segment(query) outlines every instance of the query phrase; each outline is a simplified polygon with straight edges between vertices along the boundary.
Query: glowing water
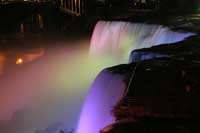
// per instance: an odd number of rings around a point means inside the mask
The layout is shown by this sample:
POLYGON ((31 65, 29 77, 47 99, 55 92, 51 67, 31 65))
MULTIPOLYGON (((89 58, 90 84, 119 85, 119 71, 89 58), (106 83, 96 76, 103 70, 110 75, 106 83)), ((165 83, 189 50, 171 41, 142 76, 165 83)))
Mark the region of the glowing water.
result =
POLYGON ((167 44, 177 42, 182 40, 194 34, 187 32, 177 32, 173 31, 166 27, 160 25, 148 24, 135 23, 123 22, 111 22, 101 21, 97 23, 93 33, 92 39, 91 41, 90 54, 94 56, 97 56, 108 55, 127 64, 128 58, 132 50, 136 49, 145 48, 157 45, 163 44, 167 44))
POLYGON ((8 51, 0 53, 0 88, 1 92, 0 97, 0 106, 1 110, 0 114, 0 132, 11 133, 35 133, 38 129, 43 133, 57 133, 59 129, 63 129, 66 131, 70 131, 71 129, 76 127, 80 111, 87 91, 92 82, 98 73, 104 68, 113 65, 113 61, 106 59, 99 59, 97 60, 89 57, 88 53, 89 39, 82 38, 80 41, 72 41, 56 42, 56 44, 49 44, 51 47, 40 49, 33 49, 28 52, 9 49, 8 51), (24 63, 20 65, 15 64, 17 58, 22 58, 24 63), (2 125, 1 120, 5 120, 2 125))
POLYGON ((85 104, 83 108, 83 111, 81 115, 81 119, 80 121, 81 123, 78 128, 77 132, 80 133, 98 133, 99 129, 101 129, 103 125, 104 126, 110 124, 110 122, 114 121, 114 117, 112 117, 111 112, 112 108, 119 99, 122 98, 125 87, 125 85, 123 81, 123 76, 118 74, 118 75, 113 74, 107 70, 103 70, 98 76, 94 82, 89 92, 89 94, 85 104))
MULTIPOLYGON (((171 31, 169 28, 164 27, 160 25, 136 24, 124 22, 107 22, 101 21, 97 23, 97 24, 94 30, 91 42, 90 55, 97 57, 110 58, 115 61, 119 63, 127 63, 130 54, 132 50, 142 48, 150 47, 156 45, 176 42, 181 41, 187 37, 193 35, 192 33, 176 32, 171 31)), ((113 74, 107 70, 103 70, 99 75, 94 82, 89 91, 84 105, 82 111, 79 122, 78 127, 76 133, 98 133, 100 129, 114 122, 114 118, 111 113, 112 108, 116 103, 122 97, 125 86, 125 84, 123 81, 123 76, 118 74, 113 74)))
MULTIPOLYGON (((34 133, 37 129, 41 130, 45 130, 44 133, 57 132, 58 129, 62 128, 69 130, 75 127, 77 118, 80 112, 84 97, 95 76, 104 68, 125 62, 120 58, 127 53, 123 51, 129 50, 130 47, 122 47, 122 44, 118 43, 119 47, 114 48, 112 43, 108 48, 102 42, 112 42, 100 38, 109 38, 109 36, 115 37, 109 33, 100 35, 99 36, 101 43, 98 43, 98 38, 95 43, 95 37, 98 33, 95 27, 90 53, 94 55, 98 55, 106 53, 106 55, 98 58, 96 56, 88 57, 88 48, 89 44, 88 40, 82 39, 78 42, 72 42, 68 41, 49 44, 53 48, 36 49, 28 53, 24 52, 20 54, 14 50, 10 50, 6 53, 0 53, 0 83, 1 87, 0 102, 0 106, 1 110, 0 115, 0 120, 6 120, 6 124, 0 125, 0 132, 10 133, 25 133, 29 132, 34 133), (15 62, 17 58, 23 58, 24 64, 17 66, 15 62), (102 47, 98 48, 100 52, 95 53, 92 48, 102 43, 102 47)), ((78 127, 78 133, 97 133, 99 129, 114 121, 110 111, 115 103, 121 98, 125 85, 123 81, 123 76, 104 70, 97 78, 88 94, 82 113, 78 127)), ((127 23, 108 22, 113 30, 119 26, 116 25, 135 25, 133 24, 127 23), (117 26, 112 27, 113 24, 117 26)), ((124 38, 126 40, 125 35, 130 36, 128 31, 122 29, 124 38)), ((102 29, 106 30, 106 22, 102 22, 102 29)), ((150 26, 142 24, 147 30, 143 29, 141 25, 139 24, 143 30, 147 31, 150 26)), ((119 40, 124 43, 122 35, 121 36, 119 40)), ((39 44, 29 44, 31 45, 42 46, 39 44)), ((109 30, 109 26, 107 26, 108 32, 109 30)), ((139 41, 143 39, 135 39, 139 41)), ((116 34, 119 31, 115 30, 116 34)), ((179 35, 177 32, 175 35, 179 35)), ((154 32, 155 30, 150 29, 154 32)), ((99 23, 97 25, 98 28, 99 23)))

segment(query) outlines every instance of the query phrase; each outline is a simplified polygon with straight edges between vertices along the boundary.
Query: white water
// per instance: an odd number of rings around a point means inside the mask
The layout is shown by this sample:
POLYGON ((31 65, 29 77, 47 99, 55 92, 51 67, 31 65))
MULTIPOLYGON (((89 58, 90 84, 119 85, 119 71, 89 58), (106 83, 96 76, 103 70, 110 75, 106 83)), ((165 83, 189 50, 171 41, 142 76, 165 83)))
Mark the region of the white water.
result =
MULTIPOLYGON (((126 22, 111 22, 99 21, 94 30, 91 41, 90 51, 90 55, 94 57, 102 57, 106 59, 111 59, 119 64, 128 62, 129 56, 132 50, 143 48, 164 44, 168 44, 177 42, 181 41, 190 36, 195 35, 188 32, 175 32, 166 27, 160 25, 132 23, 126 22)), ((123 75, 113 74, 105 70, 104 69, 97 77, 90 89, 86 98, 82 111, 76 132, 79 133, 98 133, 101 129, 115 121, 111 111, 113 107, 120 99, 126 86, 123 80, 123 75)))
POLYGON ((96 25, 92 36, 90 50, 90 54, 93 56, 98 56, 107 55, 117 59, 121 63, 127 63, 128 59, 129 56, 132 50, 143 48, 146 48, 158 45, 164 44, 168 44, 178 42, 192 35, 194 35, 193 33, 185 32, 177 32, 173 31, 168 28, 161 25, 147 24, 138 23, 122 22, 113 22, 99 21, 96 25))
POLYGON ((109 124, 115 120, 111 113, 112 108, 118 100, 122 98, 124 90, 125 90, 125 84, 123 80, 125 78, 121 75, 117 74, 113 74, 107 70, 104 70, 98 75, 91 88, 89 91, 87 99, 85 104, 83 108, 83 111, 81 117, 80 124, 77 131, 79 133, 98 133, 99 130, 103 127, 109 124))

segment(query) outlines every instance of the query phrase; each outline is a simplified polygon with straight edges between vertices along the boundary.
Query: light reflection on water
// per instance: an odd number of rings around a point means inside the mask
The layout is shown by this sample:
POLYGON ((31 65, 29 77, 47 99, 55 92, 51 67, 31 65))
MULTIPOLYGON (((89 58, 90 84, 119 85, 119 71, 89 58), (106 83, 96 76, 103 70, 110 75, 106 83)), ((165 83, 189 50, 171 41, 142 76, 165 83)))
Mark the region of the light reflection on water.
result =
POLYGON ((19 28, 18 32, 25 33, 29 33, 34 32, 38 33, 42 31, 44 27, 43 17, 41 13, 40 15, 39 13, 34 15, 30 18, 28 18, 28 19, 24 21, 19 24, 19 28))
POLYGON ((30 16, 19 21, 13 22, 11 27, 5 24, 0 27, 4 27, 0 32, 0 110, 0 132, 11 133, 35 133, 36 129, 43 130, 45 133, 49 133, 59 128, 63 128, 67 130, 75 127, 86 92, 99 70, 102 66, 97 63, 93 63, 88 57, 89 38, 77 38, 81 41, 70 41, 66 39, 68 37, 64 34, 59 32, 60 30, 58 24, 53 22, 47 22, 53 20, 55 15, 47 16, 43 13, 35 13, 30 16), (18 66, 15 62, 20 59, 18 66))
POLYGON ((40 58, 45 54, 45 50, 42 48, 37 48, 30 50, 20 51, 15 49, 11 49, 7 51, 1 52, 0 53, 0 74, 1 76, 4 72, 4 71, 8 65, 10 66, 14 66, 14 64, 19 65, 25 64, 36 60, 40 58))
POLYGON ((43 48, 37 48, 39 49, 35 49, 22 53, 18 54, 18 58, 16 60, 19 58, 21 58, 25 64, 26 63, 31 62, 36 60, 43 56, 44 54, 45 53, 43 48))
POLYGON ((26 20, 21 22, 21 23, 18 24, 18 27, 15 34, 17 35, 15 36, 14 34, 15 39, 18 40, 24 41, 28 40, 28 37, 33 36, 34 36, 35 39, 42 39, 44 32, 44 25, 43 18, 42 14, 36 14, 26 20))
MULTIPOLYGON (((18 131, 14 131, 11 133, 26 133, 29 131, 43 130, 59 123, 59 128, 70 130, 76 126, 80 111, 87 91, 93 80, 101 69, 105 66, 110 66, 110 61, 94 60, 88 56, 89 38, 84 38, 77 41, 66 41, 56 42, 54 46, 49 47, 37 48, 29 50, 22 50, 10 49, 6 52, 2 52, 2 59, 0 58, 1 66, 4 66, 4 72, 0 77, 1 92, 0 97, 0 108, 3 109, 0 113, 0 120, 4 119, 8 120, 9 125, 9 129, 1 130, 6 132, 16 128, 22 128, 18 131), (18 58, 22 58, 24 60, 24 64, 20 65, 16 65, 15 63, 18 58), (20 123, 17 126, 11 123, 16 123, 20 123), (29 124, 28 129, 25 123, 29 124)), ((59 129, 56 126, 52 131, 59 129)))

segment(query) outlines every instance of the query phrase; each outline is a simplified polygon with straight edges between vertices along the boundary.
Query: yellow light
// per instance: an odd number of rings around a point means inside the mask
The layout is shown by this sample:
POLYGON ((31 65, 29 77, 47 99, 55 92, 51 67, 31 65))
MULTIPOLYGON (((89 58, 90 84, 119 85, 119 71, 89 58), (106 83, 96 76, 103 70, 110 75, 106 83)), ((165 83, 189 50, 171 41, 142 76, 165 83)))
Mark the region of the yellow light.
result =
POLYGON ((22 58, 18 58, 16 61, 17 66, 18 65, 22 65, 23 63, 23 59, 22 58))

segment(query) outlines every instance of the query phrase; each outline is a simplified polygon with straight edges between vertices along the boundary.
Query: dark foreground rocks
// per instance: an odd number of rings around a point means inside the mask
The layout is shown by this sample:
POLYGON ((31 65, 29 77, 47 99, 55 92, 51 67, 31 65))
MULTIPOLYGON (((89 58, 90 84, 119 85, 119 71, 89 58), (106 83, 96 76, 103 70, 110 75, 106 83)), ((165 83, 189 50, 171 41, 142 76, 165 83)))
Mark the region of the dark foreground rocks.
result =
POLYGON ((192 133, 200 130, 198 127, 200 124, 200 108, 198 104, 200 100, 200 40, 198 36, 193 37, 189 38, 184 41, 170 45, 167 44, 150 48, 137 50, 132 52, 130 58, 130 64, 119 65, 108 69, 110 72, 126 76, 125 77, 126 89, 124 93, 124 97, 114 106, 112 112, 116 119, 116 123, 109 125, 100 131, 103 133, 130 133, 134 132, 143 133, 158 133, 162 132, 187 133, 192 133))

